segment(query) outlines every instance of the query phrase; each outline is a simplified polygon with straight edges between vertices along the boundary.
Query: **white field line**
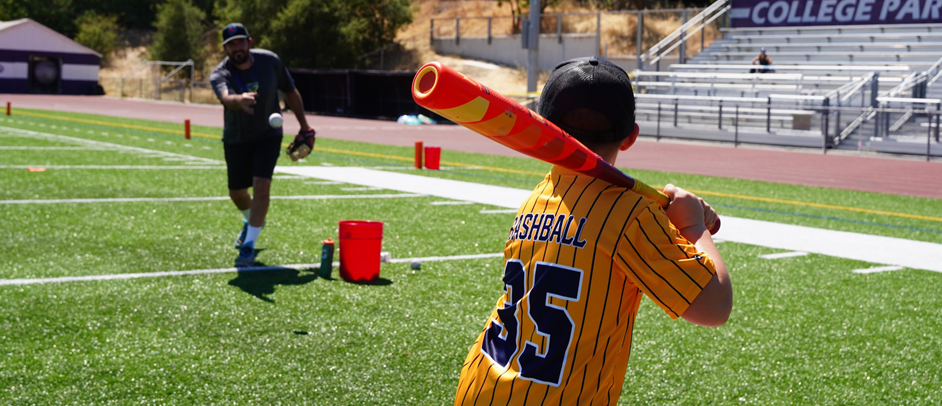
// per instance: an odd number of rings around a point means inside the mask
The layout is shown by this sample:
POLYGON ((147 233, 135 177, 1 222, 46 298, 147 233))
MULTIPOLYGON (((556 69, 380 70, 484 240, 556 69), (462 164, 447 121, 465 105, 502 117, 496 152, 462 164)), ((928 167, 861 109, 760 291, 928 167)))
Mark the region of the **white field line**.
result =
POLYGON ((428 204, 436 206, 441 205, 467 205, 474 204, 474 202, 462 201, 435 201, 428 204))
POLYGON ((875 267, 863 269, 858 269, 851 271, 854 273, 861 274, 865 274, 883 272, 894 271, 904 269, 904 267, 900 266, 883 266, 881 267, 875 267))
POLYGON ((407 170, 405 171, 411 170, 415 170, 413 166, 404 165, 400 166, 394 166, 387 165, 383 166, 363 166, 361 167, 377 170, 389 170, 400 171, 407 170))
POLYGON ((266 271, 288 269, 306 269, 319 267, 319 264, 290 264, 292 265, 236 268, 224 268, 178 271, 171 271, 121 274, 95 275, 83 276, 48 278, 22 279, 0 279, 0 286, 7 285, 23 285, 71 282, 94 281, 119 280, 129 279, 192 275, 224 273, 243 272, 251 272, 266 271))
POLYGON ((177 165, 167 165, 163 166, 157 165, 0 165, 0 169, 26 169, 39 167, 49 169, 102 169, 107 170, 111 169, 132 170, 185 170, 192 169, 203 170, 208 169, 215 170, 226 169, 226 166, 206 166, 200 163, 196 163, 196 165, 181 166, 177 165))
MULTIPOLYGON (((47 278, 0 279, 0 286, 11 285, 26 285, 71 282, 122 280, 144 278, 227 273, 246 272, 258 272, 291 269, 299 270, 319 268, 321 264, 292 264, 276 266, 234 268, 223 268, 192 270, 118 274, 78 276, 47 278)), ((493 254, 479 254, 448 256, 439 256, 393 259, 388 263, 404 263, 461 260, 503 257, 502 252, 493 254)), ((332 262, 332 266, 338 267, 340 262, 332 262)))
MULTIPOLYGON (((942 244, 792 225, 723 216, 723 227, 716 236, 726 241, 791 251, 800 251, 868 262, 876 264, 902 266, 908 268, 942 272, 942 244)), ((530 196, 531 191, 525 190, 391 172, 378 171, 354 167, 307 167, 275 168, 279 173, 289 173, 327 180, 344 182, 356 185, 371 186, 462 201, 467 201, 511 209, 515 209, 530 196)))
MULTIPOLYGON (((931 243, 887 237, 845 232, 737 218, 726 216, 720 237, 727 241, 794 251, 801 251, 888 265, 942 272, 942 244, 931 243)), ((509 209, 517 208, 529 195, 531 191, 518 189, 456 181, 400 173, 386 172, 353 167, 308 167, 275 168, 278 173, 300 175, 332 181, 339 181, 355 185, 379 187, 385 189, 492 205, 509 209)), ((9 128, 0 126, 10 131, 71 141, 86 145, 106 145, 130 151, 169 156, 187 156, 139 148, 9 128)), ((193 157, 214 163, 221 161, 193 157)))
POLYGON ((492 253, 488 254, 475 254, 451 256, 434 256, 428 257, 408 258, 390 259, 388 263, 423 262, 456 260, 473 259, 492 258, 503 257, 504 253, 492 253))
POLYGON ((391 172, 372 170, 360 167, 291 166, 275 168, 276 172, 284 174, 295 174, 324 180, 344 182, 353 185, 369 186, 404 192, 422 194, 460 201, 467 201, 505 208, 516 208, 529 197, 531 191, 512 188, 422 176, 397 172, 391 172))
MULTIPOLYGON (((416 126, 409 126, 409 130, 413 132, 449 132, 454 130, 448 126, 414 125, 416 126)), ((352 128, 368 131, 387 131, 400 130, 404 128, 403 125, 394 126, 382 125, 377 125, 373 126, 357 126, 352 128)), ((352 127, 336 125, 324 125, 322 126, 318 126, 319 129, 345 131, 349 130, 352 127)))
POLYGON ((718 234, 724 239, 728 241, 785 250, 806 252, 862 261, 875 264, 900 266, 908 268, 942 272, 942 244, 888 237, 784 224, 725 216, 723 220, 723 227, 718 234))
MULTIPOLYGON (((148 198, 92 198, 70 199, 52 199, 44 200, 40 199, 18 200, 0 200, 0 205, 25 204, 66 204, 89 203, 125 203, 148 202, 183 202, 206 201, 227 201, 231 198, 227 196, 212 196, 210 197, 192 197, 148 198)), ((340 199, 372 199, 405 198, 424 197, 424 195, 416 194, 397 193, 395 194, 372 194, 350 195, 308 195, 286 196, 271 196, 270 199, 275 200, 317 200, 340 199)))
POLYGON ((224 162, 217 160, 156 150, 129 146, 118 144, 90 140, 82 138, 18 129, 0 126, 3 130, 24 135, 74 143, 87 146, 108 147, 113 149, 139 153, 149 157, 174 158, 186 158, 189 160, 195 160, 213 164, 220 164, 224 162))
POLYGON ((61 151, 81 151, 104 150, 111 150, 110 148, 94 147, 78 147, 56 146, 0 146, 0 150, 12 150, 45 151, 50 151, 54 150, 61 151))
POLYGON ((802 256, 806 256, 809 254, 806 252, 795 251, 793 252, 788 252, 760 255, 757 257, 764 259, 776 259, 794 257, 802 256))
MULTIPOLYGON (((417 171, 418 169, 413 166, 408 165, 396 166, 390 166, 360 166, 363 168, 377 170, 411 171, 417 171)), ((436 170, 424 169, 422 170, 431 171, 441 171, 464 170, 482 170, 482 167, 474 166, 460 167, 440 166, 440 168, 436 170)))
POLYGON ((395 193, 393 194, 372 194, 350 195, 333 195, 311 196, 288 196, 272 197, 272 199, 283 200, 301 200, 324 199, 343 199, 360 198, 365 199, 378 198, 382 199, 387 198, 403 198, 426 197, 426 195, 409 193, 395 193))
POLYGON ((342 191, 354 192, 361 191, 370 191, 381 190, 381 188, 371 187, 344 187, 346 188, 341 188, 342 191))
POLYGON ((488 214, 507 213, 516 213, 519 211, 516 209, 485 209, 478 212, 481 214, 488 214))
POLYGON ((344 182, 334 181, 306 181, 302 183, 304 184, 313 185, 338 185, 345 184, 344 182))

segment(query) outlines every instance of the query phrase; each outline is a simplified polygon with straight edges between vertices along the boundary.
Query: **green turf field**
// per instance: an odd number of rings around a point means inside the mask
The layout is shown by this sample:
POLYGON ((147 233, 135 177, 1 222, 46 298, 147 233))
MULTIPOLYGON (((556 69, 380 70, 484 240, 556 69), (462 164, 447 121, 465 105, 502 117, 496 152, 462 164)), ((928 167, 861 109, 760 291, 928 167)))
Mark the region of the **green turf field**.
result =
MULTIPOLYGON (((421 270, 412 270, 407 263, 383 264, 378 284, 357 284, 317 278, 315 266, 269 271, 0 286, 0 405, 106 404, 305 404, 332 405, 451 404, 463 358, 502 291, 500 258, 424 262, 421 270)), ((773 249, 727 242, 719 245, 729 266, 735 292, 734 311, 725 327, 710 329, 672 320, 647 300, 642 304, 621 404, 877 404, 940 404, 942 355, 942 274, 911 269, 859 275, 850 271, 878 265, 818 255, 768 260, 757 257, 773 249)), ((21 110, 23 114, 0 118, 0 224, 0 279, 38 278, 166 272, 230 267, 237 253, 231 246, 242 217, 228 201, 220 141, 201 136, 183 140, 181 125, 56 112, 21 110)), ((272 196, 309 198, 274 200, 260 243, 259 261, 269 265, 318 263, 321 239, 336 236, 337 221, 352 219, 384 221, 383 249, 396 258, 500 253, 514 213, 481 213, 494 207, 482 205, 434 205, 436 197, 379 197, 399 193, 287 176, 273 181, 272 196)), ((650 184, 672 183, 698 191, 724 215, 942 243, 941 200, 625 169, 650 184)), ((538 182, 549 166, 532 160, 444 151, 442 172, 412 170, 412 149, 319 138, 316 151, 303 163, 280 159, 280 165, 353 165, 525 189, 538 182)), ((219 134, 218 128, 193 127, 198 134, 219 134)))

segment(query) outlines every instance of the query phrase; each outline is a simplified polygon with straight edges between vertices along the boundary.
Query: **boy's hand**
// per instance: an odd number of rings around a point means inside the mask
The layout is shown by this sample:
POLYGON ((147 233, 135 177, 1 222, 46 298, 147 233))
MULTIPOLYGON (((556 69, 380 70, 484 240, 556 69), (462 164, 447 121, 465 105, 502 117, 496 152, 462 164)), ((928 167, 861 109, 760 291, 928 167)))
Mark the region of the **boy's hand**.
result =
POLYGON ((677 187, 672 184, 667 184, 663 191, 672 200, 666 211, 666 213, 671 222, 679 231, 692 226, 702 226, 708 229, 712 228, 717 220, 717 214, 708 203, 694 194, 683 189, 677 187))

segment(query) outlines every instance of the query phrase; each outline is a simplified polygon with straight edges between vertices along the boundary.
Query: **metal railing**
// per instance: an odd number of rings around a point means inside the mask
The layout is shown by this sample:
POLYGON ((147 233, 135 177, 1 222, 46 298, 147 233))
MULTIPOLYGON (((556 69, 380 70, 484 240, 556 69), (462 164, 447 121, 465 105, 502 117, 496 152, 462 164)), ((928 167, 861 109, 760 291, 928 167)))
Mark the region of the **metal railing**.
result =
MULTIPOLYGON (((180 92, 180 101, 187 101, 187 90, 190 89, 190 99, 192 99, 192 91, 191 87, 195 79, 195 62, 191 59, 182 62, 172 61, 152 61, 144 59, 119 78, 121 93, 124 94, 125 80, 133 81, 132 75, 138 74, 142 68, 151 68, 151 72, 148 80, 152 82, 151 88, 153 92, 152 99, 162 99, 161 93, 162 85, 166 83, 177 84, 182 84, 182 88, 180 92), (189 75, 184 79, 171 79, 178 73, 187 68, 189 68, 189 75), (170 72, 161 76, 156 68, 165 66, 170 66, 175 67, 170 72)), ((143 79, 140 79, 139 88, 143 90, 143 79)))
MULTIPOLYGON (((843 94, 838 93, 838 107, 845 106, 856 94, 860 94, 862 112, 839 132, 835 140, 835 144, 838 144, 852 135, 867 119, 876 106, 875 100, 878 89, 879 73, 872 72, 867 75, 857 82, 852 82, 853 86, 847 88, 843 94), (869 85, 870 93, 869 103, 865 103, 864 95, 869 85)), ((839 125, 841 121, 840 117, 841 110, 838 108, 836 121, 839 125)))
POLYGON ((927 88, 932 86, 942 75, 942 58, 938 59, 932 66, 925 71, 926 75, 930 78, 926 84, 927 88))
MULTIPOLYGON (((913 70, 908 66, 883 66, 861 65, 817 65, 809 64, 805 65, 799 64, 768 65, 769 68, 778 71, 788 70, 793 71, 833 71, 837 72, 841 71, 872 72, 894 72, 901 73, 910 72, 913 70)), ((747 62, 739 64, 673 64, 669 67, 674 70, 688 68, 694 68, 702 70, 747 70, 754 66, 747 62)))
MULTIPOLYGON (((877 98, 881 108, 886 108, 891 101, 900 101, 900 98, 904 93, 912 90, 914 100, 922 100, 921 97, 925 95, 923 91, 928 80, 928 75, 924 72, 913 72, 900 83, 877 98)), ((890 113, 884 113, 878 117, 876 112, 867 116, 870 119, 877 118, 881 124, 875 133, 875 136, 885 135, 891 132, 899 131, 904 125, 910 121, 918 107, 914 104, 922 102, 907 103, 905 111, 890 125, 891 118, 890 113)))
POLYGON ((874 79, 877 75, 875 72, 869 72, 858 79, 852 80, 837 88, 832 90, 825 95, 825 97, 836 97, 841 104, 848 102, 853 97, 868 83, 874 79))
MULTIPOLYGON (((852 121, 850 129, 845 128, 840 107, 854 104, 858 98, 860 107, 871 106, 876 95, 877 73, 869 72, 861 76, 837 77, 827 77, 830 83, 841 81, 840 85, 818 95, 811 95, 804 90, 807 85, 820 85, 820 83, 805 83, 803 74, 744 74, 707 72, 703 73, 679 72, 648 72, 635 70, 636 97, 640 100, 658 100, 661 104, 668 103, 675 116, 679 115, 679 111, 690 108, 683 107, 682 101, 696 100, 706 104, 723 101, 727 114, 732 105, 746 108, 739 110, 747 115, 755 113, 755 103, 764 104, 764 128, 770 133, 776 113, 805 117, 811 113, 775 110, 768 106, 789 101, 797 105, 791 108, 808 109, 826 114, 817 114, 815 121, 820 127, 819 133, 831 135, 829 143, 837 144, 850 135, 866 118, 852 121), (730 93, 742 93, 755 92, 755 97, 731 96, 730 93), (645 81, 638 78, 657 78, 658 82, 645 81), (794 90, 794 94, 781 94, 782 90, 794 90), (678 79, 688 79, 682 86, 677 84, 678 79), (705 91, 706 97, 696 95, 700 91, 705 91), (691 83, 689 79, 699 79, 699 83, 691 83), (869 88, 870 98, 864 96, 869 88), (764 80, 768 84, 758 84, 764 80), (682 91, 688 93, 678 95, 682 91)), ((797 128, 809 129, 812 125, 807 122, 797 128)), ((713 109, 713 113, 723 114, 723 108, 713 109)), ((811 76, 815 80, 819 80, 820 76, 811 76)), ((754 117, 746 119, 755 121, 754 117)))
MULTIPOLYGON (((900 97, 891 95, 876 97, 879 103, 880 109, 871 114, 870 118, 873 119, 875 124, 873 136, 884 138, 892 137, 907 124, 917 117, 927 117, 930 130, 933 128, 932 123, 932 118, 931 107, 936 105, 936 110, 942 109, 942 100, 919 97, 900 97), (894 114, 901 115, 894 122, 892 119, 894 114), (892 104, 898 104, 903 107, 892 108, 892 104)), ((938 128, 936 127, 936 137, 938 137, 938 128)))
POLYGON ((635 80, 636 89, 640 88, 642 92, 649 87, 669 87, 672 94, 677 94, 679 84, 682 89, 694 88, 695 94, 697 89, 706 87, 707 96, 716 96, 718 91, 735 90, 743 92, 759 93, 763 89, 781 91, 789 88, 798 93, 803 89, 803 74, 753 74, 719 73, 665 72, 636 70, 631 73, 635 80), (647 77, 653 79, 655 83, 645 82, 638 79, 647 77), (761 82, 787 82, 790 84, 777 83, 765 84, 761 82), (691 79, 703 81, 688 81, 691 79))
POLYGON ((772 95, 766 98, 714 97, 678 95, 655 95, 641 94, 636 96, 636 119, 641 126, 643 135, 652 137, 717 141, 722 142, 780 145, 821 149, 824 154, 831 149, 861 149, 899 154, 925 155, 927 159, 942 157, 942 145, 939 141, 940 118, 942 118, 942 100, 934 99, 890 98, 880 97, 878 102, 914 102, 927 103, 915 113, 928 117, 927 122, 922 124, 923 129, 905 134, 877 138, 861 137, 853 145, 839 145, 834 140, 840 127, 836 117, 843 115, 858 116, 871 112, 881 115, 904 113, 908 109, 874 106, 841 106, 829 105, 829 98, 822 96, 772 95))
MULTIPOLYGON (((688 13, 696 13, 706 10, 701 8, 675 9, 620 10, 592 12, 548 13, 541 15, 541 34, 555 34, 557 42, 562 43, 565 35, 581 34, 586 35, 594 34, 597 39, 597 56, 607 56, 609 44, 603 42, 603 16, 616 15, 634 16, 637 28, 634 38, 634 45, 637 50, 634 56, 639 58, 643 51, 642 38, 645 16, 659 14, 678 14, 684 22, 688 13), (571 24, 564 24, 563 19, 586 18, 596 20, 590 28, 572 29, 571 24), (546 27, 555 27, 555 31, 546 31, 546 27)), ((527 32, 525 25, 529 24, 527 16, 469 16, 467 17, 433 18, 430 22, 429 35, 430 43, 434 44, 436 40, 452 40, 457 44, 461 43, 462 38, 486 38, 489 45, 495 37, 506 36, 519 36, 525 44, 527 32)), ((701 31, 700 42, 701 49, 707 45, 705 37, 701 31)), ((588 24, 574 24, 585 28, 588 24)), ((687 35, 687 39, 693 38, 687 35)))
POLYGON ((675 31, 653 46, 646 52, 639 57, 639 68, 642 68, 646 62, 649 66, 656 66, 656 70, 660 70, 660 60, 667 54, 671 52, 675 49, 680 48, 680 62, 684 63, 684 45, 689 36, 702 30, 711 23, 720 17, 725 15, 731 8, 730 0, 720 0, 715 2, 688 21, 686 21, 675 31))

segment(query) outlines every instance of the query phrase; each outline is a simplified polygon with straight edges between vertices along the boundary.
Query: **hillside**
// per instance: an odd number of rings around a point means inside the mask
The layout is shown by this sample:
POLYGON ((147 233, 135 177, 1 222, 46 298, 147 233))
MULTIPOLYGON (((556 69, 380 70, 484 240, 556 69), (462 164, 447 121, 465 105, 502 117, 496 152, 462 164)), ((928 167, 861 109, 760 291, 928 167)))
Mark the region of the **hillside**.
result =
MULTIPOLYGON (((429 39, 430 20, 460 17, 499 17, 506 21, 511 14, 509 3, 490 0, 414 0, 413 23, 399 30, 396 43, 374 52, 365 59, 364 68, 371 69, 413 71, 426 62, 438 60, 506 95, 526 95, 526 69, 492 64, 485 61, 471 60, 452 55, 439 55, 430 48, 429 39)), ((147 56, 147 49, 140 40, 127 41, 113 53, 110 64, 101 69, 102 84, 109 95, 131 97, 153 97, 153 86, 149 78, 154 74, 139 65, 147 56)), ((635 36, 637 23, 632 15, 602 14, 602 42, 609 54, 634 54, 636 49, 635 36)), ((679 26, 680 22, 675 14, 650 14, 645 19, 643 46, 648 48, 679 26)), ((596 20, 594 15, 565 17, 561 25, 564 32, 595 33, 596 20)), ((206 44, 210 57, 203 72, 197 72, 196 81, 206 80, 210 69, 224 57, 217 44, 206 44)), ((545 13, 594 13, 598 10, 581 7, 569 2, 565 2, 558 6, 546 8, 545 13)), ((486 33, 486 20, 462 19, 462 33, 486 33)), ((206 85, 196 86, 193 96, 194 102, 215 103, 214 98, 206 85)), ((180 88, 162 89, 160 98, 170 100, 181 100, 180 88)), ((555 30, 555 19, 548 18, 543 21, 543 31, 548 32, 555 30)), ((511 34, 509 23, 502 27, 495 23, 494 34, 511 34)), ((549 75, 544 71, 538 81, 538 91, 549 75)), ((716 35, 716 31, 709 31, 706 38, 711 39, 716 35)), ((698 51, 699 43, 691 44, 692 52, 698 51)))
MULTIPOLYGON (((462 35, 483 35, 487 28, 485 19, 463 19, 469 17, 495 17, 492 30, 494 35, 511 34, 510 24, 498 24, 502 18, 504 22, 511 14, 509 2, 498 2, 490 0, 445 1, 441 0, 415 0, 416 10, 413 23, 401 30, 397 38, 398 44, 385 53, 382 69, 415 70, 425 62, 437 60, 449 65, 502 93, 510 95, 522 95, 526 93, 526 69, 496 65, 483 61, 467 60, 456 56, 440 55, 431 50, 429 44, 430 19, 450 19, 462 16, 461 27, 462 35)), ((634 14, 603 14, 601 18, 601 44, 610 55, 635 55, 637 48, 636 40, 637 24, 634 14)), ((559 5, 546 8, 545 14, 566 13, 593 13, 589 15, 563 17, 561 24, 562 32, 595 34, 596 30, 596 18, 594 14, 599 10, 579 6, 572 2, 564 1, 559 5)), ((678 15, 673 13, 655 13, 646 15, 641 44, 646 50, 679 27, 681 23, 678 15)), ((554 32, 556 28, 555 18, 544 18, 542 32, 554 32)), ((706 33, 707 44, 720 35, 718 31, 709 28, 706 33)), ((699 41, 692 41, 687 45, 690 53, 700 52, 699 41)), ((548 76, 548 72, 542 72, 538 81, 538 91, 548 76)), ((441 27, 447 32, 454 33, 450 20, 447 27, 441 27)), ((375 54, 373 67, 378 67, 375 54)), ((443 23, 439 21, 436 25, 440 27, 443 23)))

